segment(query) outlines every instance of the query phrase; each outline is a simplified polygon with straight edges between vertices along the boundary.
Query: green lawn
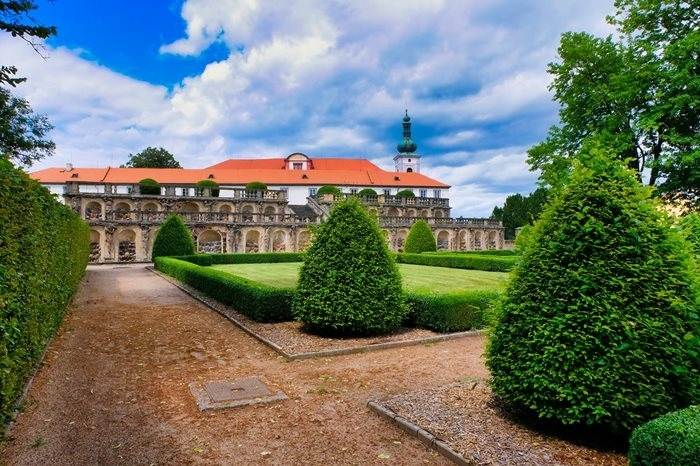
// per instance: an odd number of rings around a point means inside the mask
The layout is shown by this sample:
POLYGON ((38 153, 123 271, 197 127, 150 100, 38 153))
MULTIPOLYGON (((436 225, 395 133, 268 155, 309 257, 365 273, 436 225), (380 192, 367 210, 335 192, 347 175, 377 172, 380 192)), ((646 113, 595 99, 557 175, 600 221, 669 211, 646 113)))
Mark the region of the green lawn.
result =
MULTIPOLYGON (((405 289, 412 291, 433 291, 442 293, 465 289, 480 290, 487 290, 502 289, 507 281, 508 273, 490 272, 406 264, 399 264, 405 289)), ((279 287, 295 287, 298 279, 298 274, 302 263, 264 263, 262 264, 236 264, 214 265, 213 268, 224 271, 255 281, 279 287)))

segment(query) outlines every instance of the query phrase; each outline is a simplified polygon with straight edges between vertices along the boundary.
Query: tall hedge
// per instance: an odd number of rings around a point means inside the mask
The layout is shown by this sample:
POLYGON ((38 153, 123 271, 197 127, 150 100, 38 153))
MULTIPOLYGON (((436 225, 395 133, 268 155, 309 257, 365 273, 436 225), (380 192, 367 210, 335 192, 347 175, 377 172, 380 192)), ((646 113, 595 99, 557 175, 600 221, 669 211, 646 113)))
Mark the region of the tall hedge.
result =
POLYGON ((189 230, 182 219, 176 215, 172 215, 168 217, 159 230, 154 240, 152 254, 152 259, 162 256, 185 256, 195 254, 195 246, 193 238, 189 230))
POLYGON ((424 219, 419 219, 412 226, 407 236, 404 246, 404 253, 411 253, 434 252, 437 250, 437 245, 436 240, 430 227, 424 219))
POLYGON ((15 402, 21 394, 28 377, 35 368, 48 342, 55 333, 82 278, 88 262, 89 248, 89 226, 35 181, 7 161, 0 158, 0 424, 4 424, 12 414, 15 402))
POLYGON ((697 288, 687 245, 651 196, 650 190, 639 183, 633 174, 616 162, 594 153, 576 167, 569 184, 546 209, 536 225, 522 259, 512 273, 487 350, 487 364, 492 374, 492 389, 505 403, 518 411, 562 425, 595 427, 599 432, 626 435, 637 426, 664 413, 700 402, 700 362, 692 345, 698 336, 697 288))
POLYGON ((400 273, 393 257, 388 248, 377 223, 365 210, 357 198, 352 197, 336 204, 323 224, 318 227, 301 269, 297 289, 293 303, 292 312, 296 319, 303 322, 310 331, 330 335, 364 334, 368 335, 385 333, 399 326, 408 312, 403 300, 400 273))

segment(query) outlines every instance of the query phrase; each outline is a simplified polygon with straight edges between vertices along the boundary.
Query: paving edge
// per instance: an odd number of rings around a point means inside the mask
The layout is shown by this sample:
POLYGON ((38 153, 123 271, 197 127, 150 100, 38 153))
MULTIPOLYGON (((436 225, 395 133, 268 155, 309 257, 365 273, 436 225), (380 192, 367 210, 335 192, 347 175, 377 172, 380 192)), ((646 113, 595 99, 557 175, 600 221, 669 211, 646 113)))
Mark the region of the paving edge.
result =
POLYGON ((367 404, 368 408, 377 414, 382 418, 388 420, 410 435, 418 439, 423 443, 454 463, 463 466, 472 466, 475 464, 468 460, 454 450, 445 442, 419 426, 398 415, 393 411, 383 406, 375 401, 370 400, 367 404))
POLYGON ((213 298, 205 299, 202 294, 195 289, 157 270, 152 265, 145 268, 159 276, 175 286, 204 305, 218 313, 233 323, 245 332, 270 347, 282 356, 288 360, 297 360, 354 354, 393 348, 434 343, 484 334, 485 330, 474 330, 444 334, 412 340, 404 340, 338 349, 324 350, 315 352, 289 353, 285 351, 277 344, 253 331, 240 321, 223 310, 226 306, 222 304, 212 304, 213 298))

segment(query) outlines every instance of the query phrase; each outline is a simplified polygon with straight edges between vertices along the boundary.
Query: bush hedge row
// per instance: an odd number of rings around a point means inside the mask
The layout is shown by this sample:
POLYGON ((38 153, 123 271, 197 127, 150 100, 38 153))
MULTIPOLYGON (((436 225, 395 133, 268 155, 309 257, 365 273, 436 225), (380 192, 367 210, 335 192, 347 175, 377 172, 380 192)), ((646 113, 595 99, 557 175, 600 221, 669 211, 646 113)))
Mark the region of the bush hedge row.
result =
POLYGON ((6 423, 10 418, 28 377, 35 369, 48 343, 58 328, 87 266, 89 250, 89 226, 66 206, 57 201, 47 190, 8 161, 0 159, 0 424, 6 423))
MULTIPOLYGON (((156 269, 185 283, 229 306, 257 321, 264 322, 292 321, 291 304, 294 290, 271 287, 244 279, 223 271, 207 269, 207 265, 230 263, 251 263, 253 258, 263 256, 278 259, 278 262, 300 262, 300 253, 277 253, 257 254, 202 254, 169 258, 160 257, 155 260, 156 269), (273 304, 269 311, 263 303, 259 304, 250 302, 252 294, 259 302, 267 292, 273 295, 270 299, 273 304), (287 259, 279 260, 280 256, 287 259)), ((405 326, 423 328, 442 333, 462 331, 484 328, 490 317, 491 304, 501 295, 496 291, 478 291, 467 290, 450 294, 406 293, 405 300, 410 311, 404 323, 405 326)))
POLYGON ((177 256, 178 259, 193 263, 202 266, 206 266, 224 264, 235 264, 268 263, 303 262, 304 253, 296 252, 287 252, 283 253, 229 253, 201 254, 182 256, 177 256))
POLYGON ((500 293, 496 291, 477 291, 467 290, 458 293, 442 294, 428 294, 406 293, 406 301, 410 311, 406 325, 428 329, 441 333, 457 332, 484 328, 490 320, 490 306, 499 298, 500 293))
POLYGON ((425 253, 419 254, 403 253, 397 255, 397 262, 402 263, 420 265, 466 269, 488 271, 509 272, 519 259, 519 256, 508 256, 465 254, 435 254, 425 253))
POLYGON ((258 322, 279 322, 292 320, 291 307, 294 290, 287 288, 279 288, 255 282, 218 270, 200 266, 190 262, 170 257, 157 257, 154 261, 156 269, 192 287, 258 322))

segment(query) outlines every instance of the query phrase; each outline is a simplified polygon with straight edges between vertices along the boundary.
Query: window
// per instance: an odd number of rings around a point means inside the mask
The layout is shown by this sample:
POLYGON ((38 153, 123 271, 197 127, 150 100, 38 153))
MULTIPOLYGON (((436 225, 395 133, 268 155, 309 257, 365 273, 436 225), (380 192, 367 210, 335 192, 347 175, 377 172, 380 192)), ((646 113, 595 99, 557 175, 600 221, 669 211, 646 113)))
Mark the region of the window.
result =
POLYGON ((292 169, 295 170, 302 170, 303 168, 303 163, 301 162, 293 162, 292 165, 292 169))
POLYGON ((434 198, 439 199, 441 196, 441 191, 439 190, 434 190, 433 195, 434 198))
POLYGON ((391 195, 391 189, 384 189, 384 195, 389 196, 391 195))
POLYGON ((188 196, 189 194, 189 189, 187 188, 182 188, 181 191, 182 196, 188 196))
POLYGON ((309 188, 309 196, 312 197, 316 195, 317 189, 318 188, 309 188))
POLYGON ((352 195, 356 195, 358 193, 358 189, 356 188, 351 188, 350 190, 350 194, 352 195))
POLYGON ((420 189, 419 192, 419 197, 427 197, 427 189, 420 189))
POLYGON ((202 188, 195 188, 195 196, 203 196, 204 192, 204 189, 202 188))

